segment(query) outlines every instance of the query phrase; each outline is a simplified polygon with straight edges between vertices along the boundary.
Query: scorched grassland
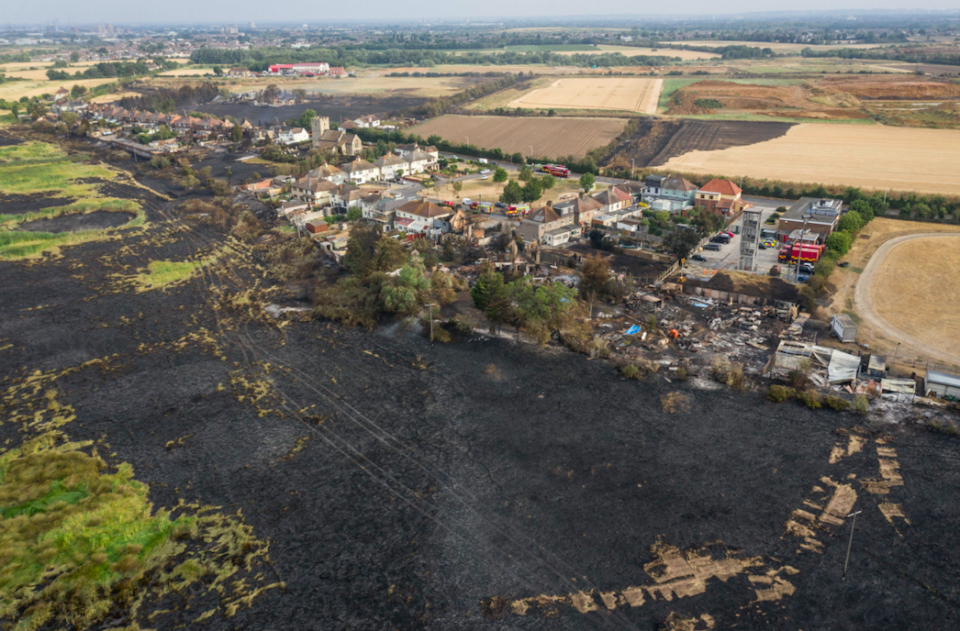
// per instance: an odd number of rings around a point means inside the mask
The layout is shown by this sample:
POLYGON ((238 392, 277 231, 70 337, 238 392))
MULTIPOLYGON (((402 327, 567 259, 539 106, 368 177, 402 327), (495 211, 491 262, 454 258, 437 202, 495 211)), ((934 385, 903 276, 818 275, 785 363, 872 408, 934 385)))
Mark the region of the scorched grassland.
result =
POLYGON ((436 118, 408 130, 425 138, 435 134, 455 143, 466 143, 489 149, 499 148, 508 153, 519 152, 525 155, 553 157, 568 156, 582 156, 592 149, 606 145, 618 136, 627 124, 627 120, 612 118, 582 118, 467 116, 446 115, 436 118))
POLYGON ((682 172, 731 176, 743 175, 787 181, 853 186, 874 190, 893 190, 954 195, 960 188, 960 131, 889 127, 877 125, 861 126, 803 123, 791 127, 784 136, 765 142, 715 151, 693 151, 673 158, 664 165, 664 169, 682 172))
POLYGON ((590 78, 563 78, 555 81, 547 87, 535 90, 510 103, 510 107, 531 108, 593 109, 642 112, 648 114, 656 113, 657 104, 663 83, 663 79, 631 78, 612 78, 592 77, 590 78))

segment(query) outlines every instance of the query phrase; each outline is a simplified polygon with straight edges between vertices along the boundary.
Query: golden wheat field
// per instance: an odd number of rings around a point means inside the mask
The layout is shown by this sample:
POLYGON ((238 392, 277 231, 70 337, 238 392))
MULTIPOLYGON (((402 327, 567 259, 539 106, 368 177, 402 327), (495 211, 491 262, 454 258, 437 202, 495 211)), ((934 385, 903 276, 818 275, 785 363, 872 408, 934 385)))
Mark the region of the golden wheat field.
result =
POLYGON ((803 123, 792 127, 781 137, 760 143, 714 151, 693 151, 671 159, 661 168, 681 172, 734 176, 745 175, 753 177, 805 183, 853 186, 874 190, 892 190, 955 195, 960 189, 960 131, 861 125, 803 123))
POLYGON ((627 120, 614 118, 461 116, 445 115, 409 129, 408 133, 417 134, 425 138, 435 134, 454 143, 467 143, 484 148, 499 148, 508 153, 520 152, 525 156, 548 157, 583 156, 590 150, 607 144, 617 137, 627 124, 627 120))
POLYGON ((655 114, 663 80, 658 79, 623 77, 619 78, 601 77, 560 78, 544 88, 538 88, 510 103, 510 107, 531 108, 584 109, 632 111, 650 114, 655 114))

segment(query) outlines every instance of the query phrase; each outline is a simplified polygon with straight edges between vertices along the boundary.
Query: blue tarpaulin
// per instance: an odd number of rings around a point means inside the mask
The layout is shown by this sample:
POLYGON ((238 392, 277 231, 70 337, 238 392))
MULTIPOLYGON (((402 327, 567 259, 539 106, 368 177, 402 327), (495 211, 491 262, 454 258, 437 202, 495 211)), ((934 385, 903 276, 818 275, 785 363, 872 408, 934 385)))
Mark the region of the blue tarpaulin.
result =
POLYGON ((636 325, 632 325, 631 327, 627 329, 624 333, 627 335, 633 335, 638 333, 642 329, 636 325))

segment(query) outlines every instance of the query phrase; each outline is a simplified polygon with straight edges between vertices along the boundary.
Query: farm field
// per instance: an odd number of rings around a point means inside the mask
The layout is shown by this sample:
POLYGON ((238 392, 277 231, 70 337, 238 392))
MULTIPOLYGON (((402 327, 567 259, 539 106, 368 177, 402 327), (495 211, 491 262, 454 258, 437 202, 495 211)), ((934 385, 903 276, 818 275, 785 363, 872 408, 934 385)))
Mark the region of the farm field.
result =
MULTIPOLYGON (((960 285, 956 281, 956 270, 960 268, 960 234, 943 234, 935 235, 919 233, 890 240, 877 251, 861 278, 857 287, 856 302, 858 310, 872 326, 914 348, 919 356, 954 363, 960 362, 960 312, 956 307, 960 302, 960 285)), ((914 359, 904 352, 903 359, 914 359)), ((923 230, 923 223, 915 228, 923 230)))
POLYGON ((8 100, 16 100, 24 96, 31 97, 46 94, 54 95, 62 87, 69 90, 74 85, 80 85, 89 88, 117 81, 117 78, 101 78, 97 79, 73 79, 62 81, 36 80, 6 82, 0 85, 0 98, 8 100))
POLYGON ((888 189, 929 193, 954 194, 960 187, 960 131, 906 128, 875 125, 833 125, 802 123, 792 127, 782 136, 765 142, 715 151, 691 151, 672 158, 663 165, 664 169, 682 172, 732 176, 743 175, 787 181, 855 186, 875 190, 888 189))
POLYGON ((663 84, 663 79, 627 78, 563 78, 555 81, 547 87, 536 89, 510 103, 510 107, 535 108, 590 109, 632 111, 650 114, 656 113, 659 94, 663 84))
POLYGON ((435 134, 455 143, 466 143, 489 149, 499 148, 508 153, 519 152, 526 156, 531 155, 539 157, 583 156, 592 149, 606 145, 617 137, 627 124, 627 120, 614 118, 583 118, 466 116, 444 115, 409 129, 409 133, 426 137, 435 134))
POLYGON ((452 95, 466 88, 487 81, 482 77, 394 77, 373 76, 342 79, 297 79, 257 78, 230 80, 223 83, 224 87, 235 93, 262 89, 271 84, 289 90, 300 88, 312 93, 333 94, 343 95, 350 94, 420 97, 427 98, 452 95))
POLYGON ((799 53, 802 49, 809 48, 816 50, 827 50, 847 48, 856 49, 868 49, 885 47, 891 44, 856 44, 816 45, 792 43, 740 41, 710 40, 685 40, 681 41, 663 42, 666 44, 711 47, 742 46, 765 48, 769 48, 778 53, 795 52, 799 53))
MULTIPOLYGON (((637 47, 606 45, 598 45, 594 49, 586 51, 580 51, 580 54, 591 54, 614 53, 618 52, 628 57, 637 56, 656 56, 679 57, 682 61, 699 60, 705 60, 719 58, 720 54, 700 51, 692 51, 662 48, 637 47)), ((578 54, 572 53, 562 52, 561 54, 578 54)))

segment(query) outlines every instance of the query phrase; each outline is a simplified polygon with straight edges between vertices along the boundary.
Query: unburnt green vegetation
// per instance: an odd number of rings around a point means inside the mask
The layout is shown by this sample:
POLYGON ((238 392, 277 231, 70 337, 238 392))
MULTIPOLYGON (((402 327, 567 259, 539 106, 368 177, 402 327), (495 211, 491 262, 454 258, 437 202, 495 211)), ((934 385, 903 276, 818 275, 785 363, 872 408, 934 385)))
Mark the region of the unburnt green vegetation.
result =
POLYGON ((138 213, 136 218, 122 228, 141 227, 146 220, 138 202, 101 195, 99 182, 112 181, 117 175, 115 171, 104 166, 81 162, 82 156, 69 156, 57 146, 39 141, 0 147, 0 195, 45 199, 49 195, 75 200, 70 203, 21 213, 0 215, 0 260, 13 260, 33 257, 65 246, 111 237, 117 229, 111 228, 58 233, 44 232, 26 232, 15 229, 21 224, 40 219, 50 219, 62 216, 103 212, 138 213))

